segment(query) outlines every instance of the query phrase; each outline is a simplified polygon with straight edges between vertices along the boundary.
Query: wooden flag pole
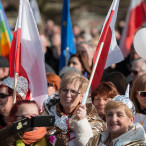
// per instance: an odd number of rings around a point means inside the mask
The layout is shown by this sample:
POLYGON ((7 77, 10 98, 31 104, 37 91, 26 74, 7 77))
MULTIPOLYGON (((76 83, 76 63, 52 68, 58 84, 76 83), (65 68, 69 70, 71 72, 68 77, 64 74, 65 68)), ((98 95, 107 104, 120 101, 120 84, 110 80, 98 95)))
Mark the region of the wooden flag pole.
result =
POLYGON ((68 64, 68 57, 69 51, 69 47, 66 47, 66 67, 68 64))
POLYGON ((90 88, 93 78, 94 74, 96 70, 97 65, 99 60, 100 55, 104 44, 104 42, 101 42, 99 50, 96 58, 95 63, 93 67, 93 68, 90 78, 87 88, 86 92, 85 93, 81 104, 84 105, 85 105, 87 100, 90 88))
POLYGON ((18 73, 15 72, 14 80, 14 84, 13 95, 13 104, 17 103, 16 102, 16 94, 17 82, 18 73))

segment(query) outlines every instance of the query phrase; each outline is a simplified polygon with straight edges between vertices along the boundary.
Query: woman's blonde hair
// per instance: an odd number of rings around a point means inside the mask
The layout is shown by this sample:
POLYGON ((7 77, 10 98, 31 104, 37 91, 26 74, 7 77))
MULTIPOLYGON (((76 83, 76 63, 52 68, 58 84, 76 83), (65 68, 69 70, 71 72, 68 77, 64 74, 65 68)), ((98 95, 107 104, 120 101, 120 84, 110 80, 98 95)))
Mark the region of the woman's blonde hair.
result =
POLYGON ((83 94, 84 94, 87 88, 88 84, 88 79, 86 78, 82 75, 81 75, 78 73, 74 71, 72 72, 67 73, 62 77, 60 85, 60 89, 64 88, 73 83, 74 81, 75 85, 77 83, 79 83, 79 89, 82 93, 83 94))
POLYGON ((123 103, 118 101, 114 101, 113 100, 109 101, 106 105, 104 109, 105 115, 107 115, 107 111, 112 109, 116 109, 122 107, 124 107, 126 115, 130 118, 132 118, 134 116, 132 110, 131 110, 123 103))
POLYGON ((137 91, 146 91, 146 73, 142 75, 137 78, 133 83, 132 88, 130 94, 130 98, 134 104, 136 109, 136 112, 140 113, 141 109, 140 110, 140 105, 137 99, 137 91))

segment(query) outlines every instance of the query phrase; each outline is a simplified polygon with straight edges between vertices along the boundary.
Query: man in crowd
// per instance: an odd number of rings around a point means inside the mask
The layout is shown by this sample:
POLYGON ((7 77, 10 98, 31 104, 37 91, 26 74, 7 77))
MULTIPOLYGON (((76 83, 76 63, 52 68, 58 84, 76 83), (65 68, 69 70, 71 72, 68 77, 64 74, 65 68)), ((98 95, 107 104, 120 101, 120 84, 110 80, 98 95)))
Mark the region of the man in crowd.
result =
POLYGON ((135 60, 132 65, 131 72, 131 76, 133 81, 139 76, 145 73, 146 73, 146 60, 140 58, 140 59, 135 60))
POLYGON ((5 57, 1 56, 0 57, 0 84, 1 82, 1 81, 9 75, 9 63, 7 59, 5 57))

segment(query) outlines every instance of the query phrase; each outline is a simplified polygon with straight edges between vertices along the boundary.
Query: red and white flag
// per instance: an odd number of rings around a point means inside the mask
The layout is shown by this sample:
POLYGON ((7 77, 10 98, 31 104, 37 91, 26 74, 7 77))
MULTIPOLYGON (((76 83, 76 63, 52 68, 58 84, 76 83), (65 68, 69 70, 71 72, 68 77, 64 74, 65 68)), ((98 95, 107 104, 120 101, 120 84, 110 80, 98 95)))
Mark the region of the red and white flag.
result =
POLYGON ((33 16, 33 14, 29 4, 28 0, 20 0, 19 11, 19 13, 16 25, 11 48, 9 55, 10 67, 10 76, 14 78, 14 73, 17 72, 19 76, 23 76, 27 78, 29 83, 30 96, 30 100, 35 100, 41 108, 43 103, 47 98, 48 96, 46 76, 45 70, 44 57, 43 49, 39 35, 35 20, 33 16))
POLYGON ((137 30, 141 25, 142 27, 143 22, 145 22, 146 20, 146 8, 145 4, 143 0, 131 0, 129 9, 127 14, 126 21, 124 29, 122 33, 120 44, 120 47, 122 52, 125 58, 126 57, 130 54, 129 53, 131 48, 131 46, 133 42, 133 38, 137 30))
POLYGON ((119 0, 113 0, 113 2, 108 13, 104 24, 103 27, 100 37, 95 54, 93 60, 93 65, 94 65, 99 49, 100 46, 103 41, 104 44, 101 53, 96 69, 91 85, 91 89, 94 90, 98 87, 99 84, 102 77, 102 76, 104 69, 108 67, 112 64, 117 63, 123 60, 124 59, 121 51, 117 44, 116 38, 115 35, 115 31, 114 29, 117 16, 118 8, 119 4, 119 0))

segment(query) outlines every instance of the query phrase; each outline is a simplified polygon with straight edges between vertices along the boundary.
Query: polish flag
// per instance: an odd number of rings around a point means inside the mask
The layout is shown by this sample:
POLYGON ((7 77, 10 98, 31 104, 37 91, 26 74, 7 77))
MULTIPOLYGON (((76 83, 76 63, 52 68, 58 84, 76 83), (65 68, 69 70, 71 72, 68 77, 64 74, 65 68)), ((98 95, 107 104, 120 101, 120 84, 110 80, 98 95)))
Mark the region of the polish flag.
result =
POLYGON ((24 76, 28 80, 29 84, 30 96, 30 100, 35 100, 41 108, 44 101, 45 100, 46 100, 48 96, 46 76, 45 69, 44 58, 44 54, 43 49, 39 35, 35 20, 33 16, 33 14, 29 4, 28 0, 20 0, 19 9, 19 13, 16 25, 12 43, 9 55, 10 67, 10 76, 13 77, 15 72, 20 76, 24 76))
POLYGON ((129 53, 131 48, 131 46, 133 42, 133 38, 136 32, 141 25, 142 27, 143 22, 145 22, 146 20, 146 8, 145 4, 143 0, 131 0, 129 9, 127 14, 125 26, 121 37, 120 46, 122 52, 125 58, 126 57, 130 54, 129 53))
POLYGON ((95 61, 97 57, 101 43, 104 43, 100 56, 95 72, 93 78, 91 85, 91 89, 94 90, 98 87, 99 84, 102 77, 102 76, 104 69, 115 63, 117 63, 123 60, 124 58, 122 53, 118 45, 117 44, 116 38, 115 36, 115 32, 114 27, 115 29, 115 24, 117 16, 118 8, 119 4, 119 0, 113 0, 113 2, 108 13, 104 24, 103 27, 100 37, 95 54, 93 60, 93 67, 95 62, 95 61))

